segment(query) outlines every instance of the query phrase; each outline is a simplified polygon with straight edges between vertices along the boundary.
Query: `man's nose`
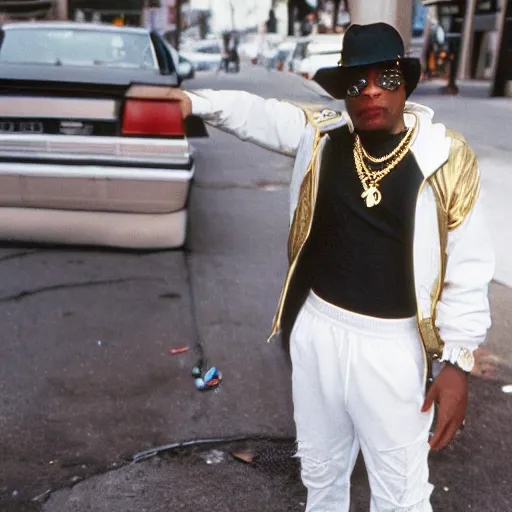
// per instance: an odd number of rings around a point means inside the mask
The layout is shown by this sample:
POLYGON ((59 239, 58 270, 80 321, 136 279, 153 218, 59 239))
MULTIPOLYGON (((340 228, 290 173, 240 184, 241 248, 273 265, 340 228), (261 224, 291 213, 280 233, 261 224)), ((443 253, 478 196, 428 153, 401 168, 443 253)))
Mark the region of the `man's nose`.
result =
POLYGON ((380 87, 378 87, 373 79, 369 79, 368 81, 368 85, 363 89, 362 94, 365 96, 373 98, 381 95, 382 91, 380 87))

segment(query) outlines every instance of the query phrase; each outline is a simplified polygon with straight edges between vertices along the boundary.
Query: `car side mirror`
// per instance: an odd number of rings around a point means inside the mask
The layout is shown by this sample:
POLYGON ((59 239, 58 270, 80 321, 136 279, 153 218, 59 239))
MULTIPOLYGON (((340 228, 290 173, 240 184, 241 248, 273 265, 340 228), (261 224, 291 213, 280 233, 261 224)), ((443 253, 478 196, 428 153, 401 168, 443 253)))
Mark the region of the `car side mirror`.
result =
POLYGON ((177 70, 177 74, 183 79, 189 78, 192 72, 193 71, 192 66, 189 62, 180 62, 178 65, 177 70))

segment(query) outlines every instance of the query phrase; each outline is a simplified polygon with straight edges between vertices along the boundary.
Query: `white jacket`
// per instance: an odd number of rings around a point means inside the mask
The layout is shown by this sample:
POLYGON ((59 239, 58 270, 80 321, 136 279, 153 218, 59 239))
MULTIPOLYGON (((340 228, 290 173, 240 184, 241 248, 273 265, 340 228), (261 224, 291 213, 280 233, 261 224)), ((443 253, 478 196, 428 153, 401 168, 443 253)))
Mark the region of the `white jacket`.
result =
MULTIPOLYGON (((419 318, 434 318, 439 336, 444 345, 442 360, 450 360, 453 349, 464 347, 473 351, 483 342, 491 323, 488 296, 488 285, 494 273, 494 256, 488 231, 485 226, 480 197, 460 224, 448 232, 446 256, 445 276, 441 295, 432 312, 432 291, 440 274, 441 248, 435 195, 432 187, 425 181, 419 193, 416 207, 413 264, 419 318)), ((235 91, 200 90, 188 92, 192 102, 193 114, 200 116, 209 124, 265 148, 296 157, 290 188, 290 224, 297 206, 301 183, 312 161, 315 146, 319 153, 314 164, 320 169, 322 151, 330 130, 346 123, 352 128, 350 119, 346 113, 339 115, 327 109, 316 113, 313 119, 300 107, 290 103, 273 99, 266 100, 250 93, 235 91)), ((443 124, 433 124, 433 111, 427 107, 412 103, 406 103, 405 125, 411 126, 416 116, 420 125, 411 149, 426 180, 447 162, 453 141, 443 124)))

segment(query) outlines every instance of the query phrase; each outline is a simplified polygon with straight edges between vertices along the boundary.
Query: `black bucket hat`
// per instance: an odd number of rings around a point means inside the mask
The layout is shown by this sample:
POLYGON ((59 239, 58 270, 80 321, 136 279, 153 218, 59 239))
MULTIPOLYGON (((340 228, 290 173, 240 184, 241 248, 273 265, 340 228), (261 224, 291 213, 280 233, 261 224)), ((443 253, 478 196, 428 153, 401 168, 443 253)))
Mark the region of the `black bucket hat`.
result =
POLYGON ((398 62, 405 79, 407 98, 413 92, 419 81, 421 74, 421 65, 419 59, 405 57, 404 43, 398 31, 390 25, 382 22, 366 25, 360 25, 354 24, 349 27, 344 35, 340 61, 339 66, 319 69, 315 75, 314 80, 333 97, 337 99, 345 99, 350 77, 350 71, 356 68, 387 62, 394 63, 398 62))

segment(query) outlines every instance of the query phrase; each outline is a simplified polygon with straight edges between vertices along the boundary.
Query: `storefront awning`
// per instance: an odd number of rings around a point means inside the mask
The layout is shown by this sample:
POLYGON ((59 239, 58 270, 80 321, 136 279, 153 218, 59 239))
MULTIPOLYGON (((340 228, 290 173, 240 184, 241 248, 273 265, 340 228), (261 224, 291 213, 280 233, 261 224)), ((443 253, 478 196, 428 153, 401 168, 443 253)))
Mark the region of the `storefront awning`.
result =
POLYGON ((55 0, 2 0, 0 3, 0 12, 8 15, 13 18, 27 18, 44 16, 55 7, 55 0))

